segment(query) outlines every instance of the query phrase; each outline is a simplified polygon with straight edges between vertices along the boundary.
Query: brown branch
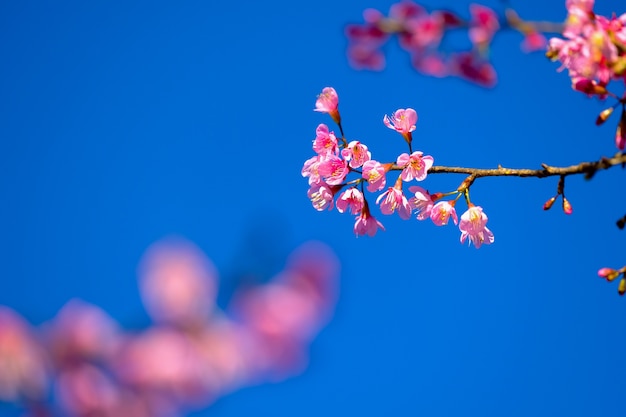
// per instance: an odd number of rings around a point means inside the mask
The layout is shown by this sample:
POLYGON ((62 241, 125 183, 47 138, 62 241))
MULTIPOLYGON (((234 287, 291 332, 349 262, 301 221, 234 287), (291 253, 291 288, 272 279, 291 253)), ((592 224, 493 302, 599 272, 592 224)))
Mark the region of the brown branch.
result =
MULTIPOLYGON (((521 169, 507 168, 500 166, 492 169, 440 166, 433 166, 428 171, 428 175, 445 173, 466 174, 470 176, 469 181, 465 184, 468 188, 475 179, 483 177, 510 176, 543 178, 553 176, 564 176, 584 174, 586 179, 590 179, 598 171, 608 169, 619 164, 626 168, 626 153, 619 152, 610 158, 604 157, 594 162, 582 162, 578 164, 565 167, 558 167, 542 164, 542 169, 521 169)), ((402 169, 394 165, 392 169, 402 169)))

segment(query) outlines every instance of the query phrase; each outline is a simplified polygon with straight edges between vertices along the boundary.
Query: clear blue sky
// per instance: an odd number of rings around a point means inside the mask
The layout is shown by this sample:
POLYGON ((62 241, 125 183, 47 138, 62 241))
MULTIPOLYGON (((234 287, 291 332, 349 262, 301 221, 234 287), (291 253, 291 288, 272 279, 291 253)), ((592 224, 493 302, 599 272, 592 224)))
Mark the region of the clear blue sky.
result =
MULTIPOLYGON (((540 164, 569 165, 613 154, 616 117, 598 129, 593 122, 603 105, 571 90, 568 77, 540 54, 526 55, 519 50, 520 35, 498 36, 492 50, 500 84, 488 91, 458 80, 425 78, 411 70, 407 56, 393 45, 388 50, 388 68, 380 73, 353 71, 345 58, 344 24, 359 21, 366 6, 386 11, 392 2, 377 0, 366 2, 209 1, 161 2, 156 1, 42 2, 27 0, 0 4, 0 199, 0 303, 18 310, 34 324, 48 320, 71 298, 78 297, 103 307, 126 326, 136 327, 148 322, 136 286, 136 266, 145 248, 161 237, 177 233, 193 241, 216 262, 227 293, 239 268, 280 268, 266 259, 280 259, 301 242, 316 238, 331 245, 342 260, 341 293, 335 316, 311 347, 311 366, 304 374, 281 383, 247 388, 227 396, 199 416, 418 416, 624 416, 626 300, 595 274, 601 266, 621 266, 625 261, 625 233, 614 224, 626 211, 623 169, 600 172, 592 181, 570 177, 565 190, 575 212, 566 217, 557 205, 547 213, 541 206, 556 191, 556 179, 485 178, 472 186, 472 200, 484 208, 496 242, 479 250, 458 243, 459 229, 390 217, 381 218, 387 230, 373 238, 354 238, 352 216, 314 210, 306 196, 307 181, 299 175, 303 162, 314 154, 310 146, 318 123, 330 123, 329 117, 313 112, 315 97, 325 85, 337 88, 346 136, 366 143, 378 158, 390 160, 405 148, 401 138, 382 124, 383 115, 410 106, 420 115, 413 146, 435 157, 435 165, 537 168, 540 164), (261 239, 267 254, 250 251, 248 242, 261 239)), ((513 1, 522 17, 559 21, 565 17, 564 1, 513 1)), ((430 189, 457 187, 463 176, 439 175, 420 184, 430 189)), ((598 13, 625 12, 623 1, 597 1, 598 13)), ((448 6, 467 14, 467 2, 430 2, 431 7, 448 6)))

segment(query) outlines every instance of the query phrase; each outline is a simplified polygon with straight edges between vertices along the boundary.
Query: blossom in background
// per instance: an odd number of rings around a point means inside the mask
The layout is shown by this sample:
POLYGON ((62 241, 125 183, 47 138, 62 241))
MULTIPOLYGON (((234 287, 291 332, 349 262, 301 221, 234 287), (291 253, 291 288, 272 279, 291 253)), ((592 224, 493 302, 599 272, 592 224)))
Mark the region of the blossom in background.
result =
POLYGON ((146 251, 139 268, 139 281, 142 299, 154 324, 142 330, 125 331, 100 308, 79 300, 70 300, 53 319, 35 330, 10 309, 0 306, 0 401, 21 402, 25 408, 32 406, 31 415, 67 415, 75 417, 178 417, 184 411, 208 405, 220 396, 246 385, 281 380, 305 368, 308 345, 331 315, 336 301, 338 262, 331 250, 321 243, 311 242, 300 247, 290 256, 284 269, 266 284, 238 290, 231 307, 226 312, 216 307, 217 273, 211 261, 193 244, 182 239, 169 239, 156 243, 146 251), (53 387, 53 395, 47 395, 47 386, 53 387))
POLYGON ((0 401, 39 400, 44 398, 48 382, 48 363, 45 352, 37 339, 35 332, 20 315, 6 307, 0 305, 0 401))
POLYGON ((461 231, 460 242, 464 243, 466 239, 473 243, 476 248, 480 248, 481 244, 490 244, 494 242, 494 235, 486 226, 488 218, 480 206, 471 206, 466 212, 462 214, 459 224, 459 228, 461 231))
POLYGON ((494 35, 499 30, 500 26, 497 14, 491 9, 485 6, 477 4, 470 4, 470 12, 472 19, 470 23, 470 27, 468 31, 468 35, 472 43, 480 49, 485 48, 491 41, 494 35))

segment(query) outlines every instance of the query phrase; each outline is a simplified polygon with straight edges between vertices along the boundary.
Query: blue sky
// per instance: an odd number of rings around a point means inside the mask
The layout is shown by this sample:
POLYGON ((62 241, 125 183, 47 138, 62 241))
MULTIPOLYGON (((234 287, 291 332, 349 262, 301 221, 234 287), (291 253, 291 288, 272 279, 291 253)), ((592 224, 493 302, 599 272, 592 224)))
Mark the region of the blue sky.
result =
MULTIPOLYGON (((227 292, 239 267, 280 269, 280 259, 300 243, 314 238, 330 244, 342 262, 341 294, 334 318, 311 347, 311 366, 301 375, 281 383, 246 388, 225 397, 199 416, 271 415, 276 416, 360 415, 623 416, 621 392, 626 376, 621 353, 626 341, 626 300, 596 275, 599 267, 624 265, 624 234, 614 224, 626 211, 623 169, 600 172, 592 181, 569 177, 565 190, 575 212, 567 217, 557 207, 545 213, 541 205, 556 192, 556 179, 484 178, 473 184, 471 198, 487 212, 496 243, 478 250, 458 243, 459 229, 381 216, 387 230, 373 238, 354 238, 352 216, 314 210, 306 196, 307 182, 299 173, 304 161, 313 155, 311 144, 318 123, 332 124, 328 116, 313 112, 316 95, 327 85, 337 89, 346 137, 363 141, 378 158, 390 160, 405 149, 402 139, 384 126, 381 118, 399 108, 414 107, 419 116, 413 147, 434 156, 436 165, 537 168, 540 164, 569 165, 615 153, 613 138, 616 116, 600 128, 593 123, 603 105, 571 90, 569 78, 541 54, 525 55, 519 50, 520 34, 498 36, 491 52, 500 79, 496 88, 487 91, 459 80, 427 78, 414 73, 401 49, 390 44, 385 72, 356 72, 347 64, 343 26, 358 21, 367 6, 386 11, 392 2, 285 2, 280 0, 227 2, 36 2, 27 0, 0 4, 0 140, 0 261, 3 275, 0 303, 16 309, 35 324, 51 318, 70 298, 79 297, 100 306, 131 328, 148 322, 136 286, 136 268, 143 251, 156 240, 174 234, 191 239, 217 264, 227 292), (268 253, 260 256, 248 243, 261 241, 268 253)), ((522 17, 559 21, 565 17, 564 3, 532 1, 512 2, 522 17)), ((420 184, 429 189, 456 187, 464 177, 440 174, 420 184)), ((598 13, 623 12, 623 3, 598 0, 598 13)), ((467 13, 467 2, 429 2, 467 13)))

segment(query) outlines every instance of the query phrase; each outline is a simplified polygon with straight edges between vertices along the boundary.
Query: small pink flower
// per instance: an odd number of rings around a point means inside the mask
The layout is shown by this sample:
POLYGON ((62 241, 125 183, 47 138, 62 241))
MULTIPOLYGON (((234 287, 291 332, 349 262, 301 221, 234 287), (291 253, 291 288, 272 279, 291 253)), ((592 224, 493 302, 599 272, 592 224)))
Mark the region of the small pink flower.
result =
POLYGON ((522 50, 525 52, 530 52, 542 50, 545 50, 547 44, 547 40, 540 32, 533 31, 526 34, 524 39, 521 45, 522 50))
POLYGON ((348 161, 351 168, 357 168, 363 165, 367 161, 371 159, 371 154, 368 150, 367 146, 362 144, 358 141, 351 141, 348 145, 348 147, 342 150, 341 153, 342 157, 348 161))
POLYGON ((388 128, 395 130, 401 134, 409 143, 411 140, 411 132, 415 130, 418 117, 416 111, 411 108, 405 109, 398 109, 391 118, 385 114, 383 121, 388 128))
POLYGON ((388 215, 393 214, 397 210, 400 217, 405 220, 411 217, 411 208, 406 197, 404 195, 401 188, 391 187, 377 198, 376 203, 380 203, 381 213, 388 215))
POLYGON ((347 175, 349 171, 346 161, 334 155, 329 155, 327 159, 320 163, 319 168, 319 174, 324 177, 325 181, 330 185, 336 185, 341 184, 347 175))
POLYGON ((413 180, 421 181, 425 179, 427 175, 427 171, 432 167, 434 160, 432 156, 422 156, 423 152, 416 151, 409 156, 406 152, 397 157, 396 165, 404 168, 401 175, 402 180, 407 182, 413 180))
POLYGON ((494 35, 500 27, 496 13, 491 8, 476 4, 470 4, 470 12, 472 16, 472 22, 468 34, 471 41, 474 45, 484 45, 489 43, 494 35))
POLYGON ((486 226, 488 219, 480 206, 471 206, 461 217, 459 228, 461 232, 460 242, 463 243, 469 237, 470 241, 478 248, 483 244, 490 244, 494 242, 494 235, 486 226))
POLYGON ((303 167, 301 173, 304 178, 309 177, 309 185, 320 182, 321 178, 319 172, 319 164, 326 159, 320 156, 321 155, 317 155, 305 161, 305 162, 303 167))
POLYGON ((370 214, 367 204, 365 204, 361 213, 356 219, 354 227, 354 232, 357 237, 360 236, 369 235, 370 237, 375 235, 379 228, 385 230, 383 225, 376 218, 370 214))
POLYGON ((307 195, 311 201, 314 208, 319 211, 323 211, 326 209, 331 210, 333 207, 333 203, 334 193, 331 187, 327 184, 323 182, 312 184, 307 193, 307 195))
POLYGON ((351 214, 355 215, 361 212, 363 208, 364 204, 364 197, 362 193, 356 188, 350 188, 342 193, 338 198, 336 203, 337 209, 340 213, 344 213, 345 211, 350 210, 351 214))
POLYGON ((434 205, 431 195, 426 190, 421 187, 417 186, 412 186, 408 188, 410 192, 416 194, 409 201, 411 208, 418 211, 417 216, 417 220, 423 220, 430 217, 430 214, 434 205))
POLYGON ((454 206, 454 201, 440 201, 433 206, 430 213, 430 217, 433 222, 438 226, 442 226, 447 224, 451 216, 456 226, 458 223, 458 218, 454 206))
POLYGON ((315 104, 316 108, 314 110, 319 112, 328 113, 333 119, 336 123, 340 124, 340 115, 338 109, 338 96, 334 88, 330 87, 325 87, 322 92, 318 97, 315 104))
POLYGON ((489 62, 473 53, 462 53, 451 56, 450 67, 450 72, 460 77, 484 87, 492 87, 496 84, 497 78, 495 70, 489 62))
POLYGON ((378 191, 385 187, 386 183, 386 173, 387 171, 384 165, 374 160, 368 160, 363 164, 363 168, 362 177, 367 180, 369 184, 367 188, 370 192, 378 191))
POLYGON ((332 154, 336 154, 338 151, 338 144, 337 139, 334 132, 329 132, 328 126, 324 124, 319 124, 316 130, 316 137, 313 143, 313 149, 316 153, 321 155, 332 154))

